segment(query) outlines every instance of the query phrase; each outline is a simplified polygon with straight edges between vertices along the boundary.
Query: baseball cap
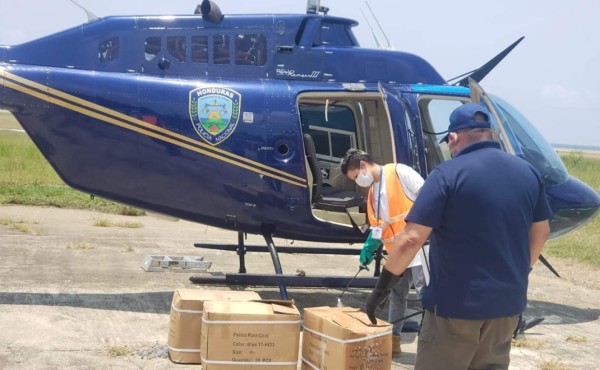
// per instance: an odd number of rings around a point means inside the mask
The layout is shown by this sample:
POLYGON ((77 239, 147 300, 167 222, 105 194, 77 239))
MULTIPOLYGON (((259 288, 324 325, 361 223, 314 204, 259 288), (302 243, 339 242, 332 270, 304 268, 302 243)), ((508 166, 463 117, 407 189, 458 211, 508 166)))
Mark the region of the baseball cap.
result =
POLYGON ((450 123, 448 128, 448 132, 440 141, 440 143, 448 141, 449 132, 454 132, 465 129, 484 128, 490 128, 491 126, 489 117, 490 117, 489 111, 482 105, 474 103, 466 103, 454 110, 449 117, 450 123), (479 113, 484 117, 485 121, 475 120, 475 115, 479 113))

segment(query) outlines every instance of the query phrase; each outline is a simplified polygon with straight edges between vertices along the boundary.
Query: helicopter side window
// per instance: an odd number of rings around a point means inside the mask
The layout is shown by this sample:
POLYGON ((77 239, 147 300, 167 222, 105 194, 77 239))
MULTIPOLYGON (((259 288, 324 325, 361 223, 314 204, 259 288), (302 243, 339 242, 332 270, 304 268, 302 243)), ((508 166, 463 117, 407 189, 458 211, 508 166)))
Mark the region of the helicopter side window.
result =
POLYGON ((421 115, 423 128, 423 142, 425 146, 427 172, 431 172, 437 165, 451 158, 450 151, 447 143, 439 143, 439 141, 446 133, 449 123, 449 117, 452 112, 464 102, 459 100, 447 99, 437 99, 429 97, 423 97, 419 99, 419 104, 421 115))
POLYGON ((186 36, 167 36, 167 49, 169 53, 179 61, 186 61, 186 36))
POLYGON ((264 35, 256 34, 238 34, 235 39, 235 65, 246 65, 261 66, 265 64, 266 60, 266 39, 264 35))
POLYGON ((317 126, 309 126, 310 131, 309 132, 313 139, 315 145, 315 149, 318 157, 330 159, 331 157, 330 145, 329 140, 329 133, 325 130, 317 126))
POLYGON ((506 123, 513 131, 520 145, 525 159, 539 171, 545 185, 554 185, 564 182, 568 177, 568 173, 558 154, 529 121, 529 120, 510 104, 497 96, 493 96, 493 100, 498 106, 506 119, 506 123))
POLYGON ((229 39, 229 35, 217 35, 213 37, 213 42, 214 58, 213 60, 214 64, 229 64, 230 62, 229 39))
POLYGON ((208 36, 192 36, 191 40, 192 42, 192 62, 197 63, 208 63, 208 36))
POLYGON ((410 146, 410 154, 412 161, 413 165, 413 169, 420 173, 420 161, 418 147, 418 142, 416 134, 418 127, 415 120, 411 119, 409 113, 409 109, 405 108, 405 122, 407 122, 406 128, 408 133, 407 138, 408 136, 408 142, 410 146))
POLYGON ((119 38, 115 37, 104 41, 99 44, 99 48, 98 59, 103 62, 111 61, 119 57, 119 38))
POLYGON ((350 132, 345 132, 341 133, 335 132, 331 132, 330 136, 331 144, 331 154, 332 158, 343 158, 348 150, 356 145, 354 145, 355 141, 354 134, 350 132))
POLYGON ((319 105, 299 104, 302 125, 304 126, 303 132, 307 132, 312 136, 315 146, 317 159, 335 163, 337 165, 344 156, 347 150, 356 146, 356 128, 354 116, 350 108, 346 106, 340 105, 329 106, 325 115, 325 105, 319 105))
POLYGON ((156 56, 160 53, 161 49, 161 37, 150 37, 145 39, 144 50, 145 59, 146 61, 150 61, 156 58, 156 56))
POLYGON ((321 26, 321 30, 317 35, 315 41, 313 42, 313 46, 331 45, 340 46, 357 46, 357 43, 353 39, 350 32, 349 28, 341 24, 337 24, 333 23, 323 22, 321 26))

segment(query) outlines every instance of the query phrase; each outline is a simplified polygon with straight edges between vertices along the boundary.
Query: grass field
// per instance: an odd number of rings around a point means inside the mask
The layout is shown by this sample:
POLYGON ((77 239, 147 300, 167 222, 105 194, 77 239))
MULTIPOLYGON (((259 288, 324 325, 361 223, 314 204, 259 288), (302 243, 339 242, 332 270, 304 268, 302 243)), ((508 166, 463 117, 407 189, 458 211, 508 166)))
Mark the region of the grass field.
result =
MULTIPOLYGON (((110 213, 135 215, 144 213, 136 209, 96 197, 92 199, 87 194, 74 190, 64 184, 28 137, 22 133, 7 131, 0 131, 0 204, 16 204, 88 209, 92 209, 110 213)), ((544 255, 571 259, 600 267, 600 217, 597 217, 586 225, 567 235, 548 243, 544 255)), ((600 192, 600 157, 584 155, 580 152, 569 152, 561 156, 570 173, 600 192)), ((10 115, 0 113, 0 128, 14 128, 18 126, 10 115)))
MULTIPOLYGON (((564 236, 547 243, 544 253, 547 256, 553 256, 566 258, 587 263, 594 266, 600 266, 600 216, 596 216, 592 221, 580 228, 564 236)), ((600 193, 600 158, 592 156, 586 156, 579 152, 569 152, 571 153, 560 155, 571 175, 586 183, 600 193)))
MULTIPOLYGON (((68 208, 91 209, 109 213, 128 215, 142 215, 143 211, 97 197, 93 198, 89 195, 70 188, 63 182, 44 158, 27 135, 18 132, 8 131, 0 131, 0 204, 12 204, 46 206, 68 208)), ((11 116, 0 113, 0 128, 15 128, 10 125, 11 116)))

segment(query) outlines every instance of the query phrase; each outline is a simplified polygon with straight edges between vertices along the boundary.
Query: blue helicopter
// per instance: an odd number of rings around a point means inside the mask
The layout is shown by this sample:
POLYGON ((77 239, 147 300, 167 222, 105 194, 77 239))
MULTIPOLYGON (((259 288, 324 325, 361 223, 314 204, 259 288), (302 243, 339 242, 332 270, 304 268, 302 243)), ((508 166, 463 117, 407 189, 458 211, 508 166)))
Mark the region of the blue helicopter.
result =
MULTIPOLYGON (((283 275, 277 252, 332 253, 358 254, 357 248, 276 248, 272 237, 332 243, 362 243, 366 221, 365 193, 340 173, 339 163, 347 149, 355 147, 369 151, 378 163, 402 162, 426 176, 435 166, 449 158, 448 148, 437 141, 447 126, 449 112, 469 100, 485 104, 492 113, 494 126, 503 149, 531 163, 542 175, 555 216, 551 223, 552 238, 563 235, 593 218, 600 208, 600 196, 589 186, 570 176, 555 151, 523 115, 503 99, 486 94, 478 84, 522 39, 516 41, 487 64, 450 84, 423 58, 404 52, 360 48, 352 29, 359 24, 354 20, 332 16, 318 0, 308 0, 306 15, 224 15, 213 1, 204 0, 193 14, 174 16, 118 16, 94 19, 82 25, 20 45, 0 46, 0 108, 11 112, 63 180, 73 188, 147 210, 238 232, 238 245, 213 247, 235 249, 240 257, 240 274, 228 274, 227 282, 265 282, 274 278, 285 298, 285 285, 300 279, 283 275), (276 275, 245 275, 244 253, 254 250, 270 251, 276 275), (267 247, 244 246, 243 233, 263 234, 267 247)), ((348 280, 320 277, 313 284, 345 286, 348 280)), ((302 285, 310 285, 307 277, 300 277, 302 285)), ((371 277, 362 286, 375 284, 371 277)))

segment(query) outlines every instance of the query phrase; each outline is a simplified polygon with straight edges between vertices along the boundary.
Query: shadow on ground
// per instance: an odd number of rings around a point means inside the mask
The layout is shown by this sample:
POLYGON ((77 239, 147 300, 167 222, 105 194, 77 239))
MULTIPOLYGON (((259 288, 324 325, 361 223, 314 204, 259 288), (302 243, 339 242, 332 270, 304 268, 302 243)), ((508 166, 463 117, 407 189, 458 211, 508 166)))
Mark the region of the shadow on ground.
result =
POLYGON ((169 313, 171 300, 173 295, 172 291, 166 292, 117 293, 114 294, 96 293, 75 294, 63 293, 52 294, 48 293, 42 293, 0 292, 0 304, 7 305, 29 305, 52 306, 63 306, 94 309, 152 313, 169 313))
MULTIPOLYGON (((169 314, 173 291, 163 291, 161 292, 120 293, 109 294, 103 293, 91 293, 79 294, 60 293, 54 294, 46 293, 0 292, 0 304, 11 305, 69 306, 70 307, 164 314, 169 314)), ((580 308, 568 305, 540 301, 530 300, 525 315, 545 317, 544 325, 558 325, 592 322, 600 318, 600 309, 592 308, 580 308)), ((300 311, 307 307, 326 306, 336 306, 341 290, 325 289, 304 289, 300 290, 290 290, 289 295, 295 302, 300 311)), ((356 289, 345 293, 341 300, 342 304, 348 307, 363 308, 368 292, 356 289)), ((275 289, 257 287, 248 289, 257 291, 263 299, 280 299, 279 290, 275 289)), ((377 311, 379 317, 386 320, 387 312, 387 307, 377 311)))
MULTIPOLYGON (((0 292, 0 305, 28 305, 51 306, 61 306, 96 309, 165 314, 169 314, 173 295, 173 291, 163 291, 159 292, 119 293, 38 293, 16 292, 0 292)), ((324 291, 312 290, 308 291, 304 289, 303 291, 296 291, 290 292, 290 296, 295 302, 301 312, 305 307, 324 306, 336 306, 340 292, 336 290, 324 291)), ((366 296, 364 292, 347 292, 342 299, 345 306, 362 307, 366 296)), ((264 299, 280 299, 279 290, 267 288, 250 288, 246 290, 254 290, 264 299)), ((223 286, 217 289, 228 289, 223 286)), ((231 290, 245 290, 234 288, 231 290)))
POLYGON ((568 305, 542 301, 529 300, 524 315, 531 316, 544 317, 545 319, 543 323, 545 325, 558 325, 591 322, 597 320, 600 316, 600 309, 594 308, 581 308, 568 305))

